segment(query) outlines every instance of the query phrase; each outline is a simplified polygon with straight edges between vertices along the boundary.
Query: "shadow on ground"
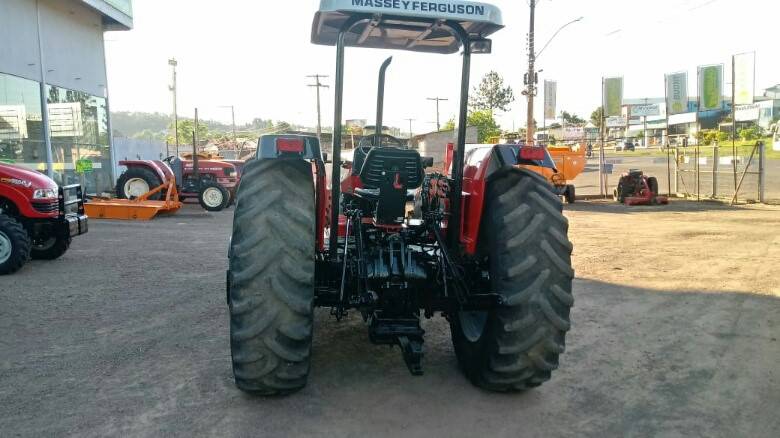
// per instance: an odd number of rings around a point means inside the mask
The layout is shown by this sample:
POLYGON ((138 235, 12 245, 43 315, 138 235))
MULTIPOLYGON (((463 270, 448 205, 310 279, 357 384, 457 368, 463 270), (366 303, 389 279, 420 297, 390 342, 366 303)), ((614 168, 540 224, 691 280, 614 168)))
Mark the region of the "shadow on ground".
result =
POLYGON ((0 428, 6 436, 389 436, 464 437, 571 436, 732 436, 773 437, 780 428, 780 377, 776 362, 780 355, 780 299, 743 292, 664 291, 576 279, 573 324, 560 370, 541 388, 521 394, 493 394, 472 387, 458 371, 445 320, 438 318, 427 322, 425 376, 412 378, 406 370, 398 350, 368 344, 366 330, 356 314, 339 325, 322 310, 317 315, 313 363, 309 386, 299 393, 282 398, 253 398, 235 389, 231 377, 224 284, 225 255, 231 214, 226 212, 189 221, 184 228, 174 219, 143 224, 94 222, 89 233, 62 259, 48 264, 33 262, 16 276, 0 278, 0 428))

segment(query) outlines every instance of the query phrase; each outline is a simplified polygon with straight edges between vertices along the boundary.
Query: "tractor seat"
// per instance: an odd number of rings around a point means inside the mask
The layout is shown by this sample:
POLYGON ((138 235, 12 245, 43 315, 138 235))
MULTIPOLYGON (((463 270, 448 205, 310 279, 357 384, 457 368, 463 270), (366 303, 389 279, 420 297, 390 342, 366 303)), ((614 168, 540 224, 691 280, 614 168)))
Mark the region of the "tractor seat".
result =
POLYGON ((378 224, 397 224, 403 221, 406 202, 414 197, 414 190, 422 185, 424 174, 421 157, 416 150, 404 149, 393 147, 375 147, 369 151, 360 170, 359 177, 364 187, 355 189, 355 194, 375 203, 374 219, 378 224))

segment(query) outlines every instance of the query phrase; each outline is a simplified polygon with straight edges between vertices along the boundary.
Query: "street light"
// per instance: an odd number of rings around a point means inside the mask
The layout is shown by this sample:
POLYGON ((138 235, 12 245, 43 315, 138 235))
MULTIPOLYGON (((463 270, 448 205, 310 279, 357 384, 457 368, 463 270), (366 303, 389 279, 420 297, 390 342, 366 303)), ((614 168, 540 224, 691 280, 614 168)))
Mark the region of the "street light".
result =
POLYGON ((539 60, 538 59, 542 53, 557 35, 566 27, 574 23, 581 21, 584 17, 580 17, 578 18, 573 20, 561 26, 551 37, 543 47, 536 55, 536 59, 539 60))
POLYGON ((177 74, 176 72, 177 62, 175 58, 168 59, 168 65, 172 67, 172 85, 168 87, 171 92, 172 90, 173 100, 173 109, 174 127, 174 131, 176 151, 177 158, 179 154, 178 122, 177 107, 177 74))
POLYGON ((559 33, 564 28, 576 22, 580 21, 584 18, 580 17, 565 24, 558 29, 537 54, 535 50, 535 31, 534 33, 536 0, 530 0, 529 4, 530 8, 530 21, 528 37, 528 48, 529 66, 525 81, 526 89, 522 92, 527 98, 527 121, 526 140, 527 144, 533 144, 534 138, 534 97, 536 94, 537 72, 535 70, 535 63, 537 59, 544 51, 550 43, 559 33))

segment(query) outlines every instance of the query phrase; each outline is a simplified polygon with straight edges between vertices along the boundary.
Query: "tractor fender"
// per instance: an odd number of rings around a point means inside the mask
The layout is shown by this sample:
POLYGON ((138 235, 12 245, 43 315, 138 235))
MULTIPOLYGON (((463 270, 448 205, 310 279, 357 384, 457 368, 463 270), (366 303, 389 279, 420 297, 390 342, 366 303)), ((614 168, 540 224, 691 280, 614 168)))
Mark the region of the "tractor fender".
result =
POLYGON ((169 180, 173 177, 173 173, 169 166, 165 162, 158 160, 122 160, 117 163, 128 168, 135 167, 142 167, 152 170, 159 177, 161 181, 165 182, 169 180))
POLYGON ((554 162, 547 151, 545 160, 528 162, 519 158, 518 145, 475 145, 466 149, 463 177, 463 205, 461 222, 460 239, 467 254, 474 255, 477 249, 480 226, 484 208, 487 185, 493 176, 503 169, 510 167, 525 166, 532 165, 536 167, 555 169, 554 162))

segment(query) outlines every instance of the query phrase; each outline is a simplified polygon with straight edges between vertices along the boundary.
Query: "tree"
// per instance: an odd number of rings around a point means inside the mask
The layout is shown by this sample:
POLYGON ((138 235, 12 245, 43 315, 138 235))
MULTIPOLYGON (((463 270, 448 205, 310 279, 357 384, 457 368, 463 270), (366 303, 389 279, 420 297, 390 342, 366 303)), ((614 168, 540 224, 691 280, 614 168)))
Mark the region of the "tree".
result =
POLYGON ((479 86, 473 89, 470 105, 472 111, 488 111, 492 114, 496 110, 506 112, 509 106, 515 99, 511 86, 505 86, 503 78, 496 71, 489 71, 483 78, 479 86))
POLYGON ((562 111, 561 116, 564 122, 568 124, 577 125, 582 125, 586 123, 586 121, 575 114, 573 113, 569 113, 566 111, 562 111))
MULTIPOLYGON (((187 119, 179 119, 178 124, 178 136, 179 144, 192 144, 194 128, 194 121, 187 119)), ((199 123, 198 128, 198 139, 202 140, 207 138, 209 134, 209 129, 205 124, 199 123)), ((170 123, 168 131, 168 136, 167 140, 170 144, 175 143, 174 124, 170 123)))
POLYGON ((456 126, 454 118, 451 118, 444 124, 443 129, 445 131, 451 131, 455 130, 455 126, 456 126))
POLYGON ((492 114, 489 110, 484 110, 480 111, 473 111, 468 114, 468 126, 473 126, 477 128, 478 134, 478 142, 483 143, 487 142, 492 137, 500 135, 501 131, 492 114))
POLYGON ((601 129, 602 125, 603 117, 603 107, 600 106, 595 110, 591 113, 590 120, 597 128, 601 129))

